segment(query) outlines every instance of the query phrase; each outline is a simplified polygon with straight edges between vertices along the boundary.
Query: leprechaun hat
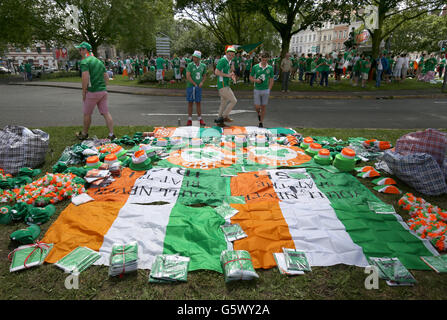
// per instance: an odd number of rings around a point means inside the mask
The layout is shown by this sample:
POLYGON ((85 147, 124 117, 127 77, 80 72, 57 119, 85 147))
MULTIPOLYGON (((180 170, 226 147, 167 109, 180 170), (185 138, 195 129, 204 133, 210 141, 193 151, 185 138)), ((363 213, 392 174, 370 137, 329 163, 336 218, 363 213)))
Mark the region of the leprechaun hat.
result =
POLYGON ((343 148, 341 152, 336 155, 333 164, 336 168, 343 172, 348 172, 354 170, 356 161, 355 158, 355 151, 349 148, 343 148))
POLYGON ((319 150, 318 154, 314 156, 314 160, 317 164, 324 165, 329 165, 332 163, 333 159, 333 158, 331 155, 329 150, 323 148, 319 150))

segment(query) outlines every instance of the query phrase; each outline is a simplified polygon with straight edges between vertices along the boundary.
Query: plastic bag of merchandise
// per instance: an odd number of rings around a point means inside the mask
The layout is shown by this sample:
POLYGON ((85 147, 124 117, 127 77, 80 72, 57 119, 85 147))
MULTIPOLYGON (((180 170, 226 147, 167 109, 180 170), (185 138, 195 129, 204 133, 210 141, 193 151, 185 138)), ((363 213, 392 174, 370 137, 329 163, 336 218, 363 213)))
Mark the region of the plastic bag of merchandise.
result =
POLYGON ((186 282, 187 280, 188 269, 190 258, 181 256, 177 254, 172 255, 164 254, 160 254, 162 255, 157 255, 151 269, 150 277, 149 278, 149 282, 160 283, 170 283, 178 281, 186 282))
POLYGON ((37 129, 31 130, 25 127, 9 125, 0 130, 0 168, 3 168, 5 172, 14 175, 18 173, 21 168, 26 167, 35 168, 43 163, 49 146, 49 134, 41 130, 37 129))
POLYGON ((238 280, 250 280, 255 279, 259 277, 255 271, 252 262, 249 252, 242 250, 224 250, 221 254, 220 259, 222 267, 224 272, 225 278, 225 282, 228 282, 238 280))

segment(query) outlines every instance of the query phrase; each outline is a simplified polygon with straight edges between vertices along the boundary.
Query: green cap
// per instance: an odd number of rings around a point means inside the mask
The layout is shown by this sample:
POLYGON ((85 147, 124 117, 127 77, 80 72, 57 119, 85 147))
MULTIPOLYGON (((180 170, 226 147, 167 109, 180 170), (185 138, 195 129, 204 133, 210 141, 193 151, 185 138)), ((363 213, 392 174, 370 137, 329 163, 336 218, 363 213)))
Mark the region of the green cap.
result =
POLYGON ((48 205, 44 208, 37 207, 33 207, 29 209, 29 212, 25 220, 28 224, 42 224, 48 221, 54 213, 55 213, 56 209, 52 204, 48 205))
POLYGON ((236 53, 237 52, 235 48, 232 46, 231 46, 227 48, 226 52, 235 52, 236 53))
POLYGON ((80 49, 80 48, 84 48, 88 50, 90 53, 92 50, 92 48, 90 44, 86 42, 83 42, 77 46, 75 46, 75 48, 80 49))
POLYGON ((9 206, 1 206, 0 209, 0 224, 8 224, 10 223, 12 219, 11 212, 11 207, 9 206))
POLYGON ((29 226, 29 227, 25 229, 21 229, 14 232, 10 235, 10 239, 14 241, 16 241, 22 244, 32 244, 39 236, 41 232, 41 230, 39 226, 34 224, 29 226))

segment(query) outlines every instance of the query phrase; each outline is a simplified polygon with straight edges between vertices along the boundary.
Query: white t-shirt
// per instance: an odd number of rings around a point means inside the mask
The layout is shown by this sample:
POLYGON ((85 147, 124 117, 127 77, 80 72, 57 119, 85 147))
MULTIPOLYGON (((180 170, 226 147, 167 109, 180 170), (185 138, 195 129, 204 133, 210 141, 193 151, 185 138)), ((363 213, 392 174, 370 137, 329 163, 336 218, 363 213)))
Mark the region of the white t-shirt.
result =
POLYGON ((395 68, 400 69, 401 69, 404 63, 404 59, 403 57, 399 57, 396 62, 395 67, 395 68))
POLYGON ((409 67, 409 57, 404 57, 404 59, 403 68, 404 68, 408 69, 409 67))

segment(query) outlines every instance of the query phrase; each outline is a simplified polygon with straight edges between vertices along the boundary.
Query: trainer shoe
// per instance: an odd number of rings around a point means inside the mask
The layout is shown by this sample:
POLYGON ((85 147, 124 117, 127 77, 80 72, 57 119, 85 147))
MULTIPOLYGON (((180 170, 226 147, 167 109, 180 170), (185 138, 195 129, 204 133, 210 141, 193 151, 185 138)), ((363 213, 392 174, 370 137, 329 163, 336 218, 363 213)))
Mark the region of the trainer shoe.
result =
POLYGON ((226 117, 222 120, 225 122, 233 122, 233 119, 229 118, 230 117, 226 117))
POLYGON ((263 128, 263 124, 261 121, 258 126, 259 128, 263 128))
POLYGON ((186 126, 192 126, 192 120, 188 120, 186 126))
POLYGON ((206 125, 203 119, 199 119, 201 120, 199 122, 201 126, 205 126, 206 125))
POLYGON ((111 137, 109 134, 108 138, 111 142, 112 141, 116 139, 116 136, 113 134, 111 137))
POLYGON ((83 134, 82 131, 80 131, 76 133, 77 138, 80 140, 86 140, 88 138, 88 134, 83 134))

